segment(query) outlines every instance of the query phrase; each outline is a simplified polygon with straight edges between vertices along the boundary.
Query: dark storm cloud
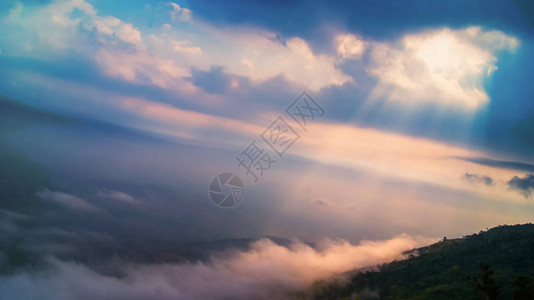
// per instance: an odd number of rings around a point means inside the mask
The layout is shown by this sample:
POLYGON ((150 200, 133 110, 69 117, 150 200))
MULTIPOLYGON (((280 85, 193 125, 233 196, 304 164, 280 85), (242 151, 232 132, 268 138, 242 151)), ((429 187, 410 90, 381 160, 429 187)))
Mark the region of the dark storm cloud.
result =
POLYGON ((494 185, 494 181, 491 177, 483 175, 467 173, 467 172, 461 177, 464 179, 470 182, 477 183, 482 183, 486 185, 490 186, 494 185))
POLYGON ((529 198, 534 190, 534 174, 529 174, 522 178, 516 176, 509 181, 508 180, 508 185, 513 189, 518 191, 527 198, 529 198))
POLYGON ((281 33, 285 36, 301 36, 311 41, 325 33, 322 27, 325 24, 346 28, 351 31, 378 38, 386 38, 398 35, 408 31, 429 27, 443 26, 462 27, 474 24, 479 24, 495 27, 525 35, 531 35, 533 14, 527 10, 533 6, 524 0, 518 0, 513 2, 502 0, 490 0, 462 1, 458 0, 440 1, 411 0, 405 1, 337 1, 333 2, 321 1, 262 1, 258 0, 250 1, 220 2, 194 1, 189 2, 189 8, 195 12, 195 16, 217 24, 250 25, 267 28, 281 33))
POLYGON ((486 158, 474 157, 456 157, 457 159, 470 162, 481 165, 500 168, 517 170, 521 171, 534 172, 534 165, 532 164, 520 162, 508 161, 490 159, 486 158))

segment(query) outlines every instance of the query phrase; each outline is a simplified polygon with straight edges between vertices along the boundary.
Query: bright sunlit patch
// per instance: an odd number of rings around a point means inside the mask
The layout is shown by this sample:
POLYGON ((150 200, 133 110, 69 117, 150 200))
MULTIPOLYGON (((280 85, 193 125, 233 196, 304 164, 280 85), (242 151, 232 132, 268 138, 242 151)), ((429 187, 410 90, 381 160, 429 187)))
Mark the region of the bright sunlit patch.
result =
POLYGON ((489 99, 483 85, 483 80, 497 69, 496 64, 497 60, 496 53, 503 50, 511 51, 517 48, 519 43, 516 38, 510 37, 499 31, 484 31, 479 27, 470 27, 462 30, 443 29, 404 36, 397 45, 381 44, 376 44, 372 52, 374 64, 368 71, 379 79, 378 85, 374 88, 371 98, 405 102, 409 103, 432 102, 447 106, 475 109, 487 103, 489 99))

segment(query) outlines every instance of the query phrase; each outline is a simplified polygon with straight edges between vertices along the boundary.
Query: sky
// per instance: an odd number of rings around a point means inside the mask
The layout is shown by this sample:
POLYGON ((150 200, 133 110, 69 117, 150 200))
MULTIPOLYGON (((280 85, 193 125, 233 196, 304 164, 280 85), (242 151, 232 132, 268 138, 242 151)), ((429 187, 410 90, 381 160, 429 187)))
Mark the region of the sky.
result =
MULTIPOLYGON (((221 291, 220 297, 246 298, 274 284, 297 289, 332 274, 391 260, 405 250, 445 237, 459 237, 498 225, 532 222, 534 203, 534 87, 531 83, 534 54, 534 6, 528 0, 368 1, 161 1, 8 0, 0 2, 0 140, 3 189, 0 209, 2 230, 0 264, 18 270, 10 251, 14 247, 28 258, 46 255, 47 266, 57 271, 52 276, 34 277, 30 272, 0 277, 0 296, 24 292, 42 294, 51 299, 90 296, 92 283, 108 286, 110 298, 149 297, 162 282, 181 282, 162 287, 164 297, 190 299, 213 293, 183 279, 186 273, 221 291), (190 243, 205 243, 250 238, 252 246, 221 258, 188 264, 154 265, 146 257, 166 258, 165 249, 186 249, 190 243), (213 182, 223 173, 236 174, 244 188, 237 205, 214 203, 213 182), (92 263, 73 264, 71 259, 108 258, 118 254, 125 262, 120 271, 125 280, 103 276, 92 263), (74 275, 86 278, 87 285, 69 284, 66 294, 58 294, 61 282, 74 275), (217 286, 227 276, 239 277, 240 286, 217 286), (301 254, 307 257, 296 266, 283 265, 301 254), (281 279, 271 273, 277 269, 288 276, 281 279), (264 237, 290 241, 282 245, 264 237), (241 162, 254 156, 257 164, 241 162), (38 241, 44 245, 38 252, 33 245, 38 241), (258 280, 246 281, 249 274, 258 280)), ((220 192, 225 195, 236 191, 227 186, 220 192)))

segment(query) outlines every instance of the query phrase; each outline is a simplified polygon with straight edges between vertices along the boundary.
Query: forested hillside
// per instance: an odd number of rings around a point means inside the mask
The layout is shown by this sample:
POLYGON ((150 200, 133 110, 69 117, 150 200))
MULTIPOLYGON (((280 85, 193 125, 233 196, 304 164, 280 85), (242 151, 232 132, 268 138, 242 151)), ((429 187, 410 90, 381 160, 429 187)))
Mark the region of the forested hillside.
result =
POLYGON ((380 266, 379 271, 353 272, 348 281, 339 279, 332 281, 319 282, 314 285, 309 298, 316 299, 534 299, 534 224, 501 226, 459 239, 446 239, 430 246, 410 251, 408 259, 380 266))

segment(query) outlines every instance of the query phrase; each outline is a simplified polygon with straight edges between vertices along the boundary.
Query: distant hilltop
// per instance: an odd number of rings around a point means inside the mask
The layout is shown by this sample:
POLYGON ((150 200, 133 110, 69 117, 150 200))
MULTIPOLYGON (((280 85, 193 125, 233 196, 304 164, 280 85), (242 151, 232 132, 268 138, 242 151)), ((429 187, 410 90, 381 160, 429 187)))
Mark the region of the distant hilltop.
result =
POLYGON ((369 271, 355 270, 347 273, 341 278, 319 281, 301 297, 307 299, 430 299, 434 300, 445 299, 534 299, 534 224, 511 225, 500 226, 458 239, 447 239, 431 245, 406 252, 408 259, 389 263, 379 266, 378 271, 369 271))

